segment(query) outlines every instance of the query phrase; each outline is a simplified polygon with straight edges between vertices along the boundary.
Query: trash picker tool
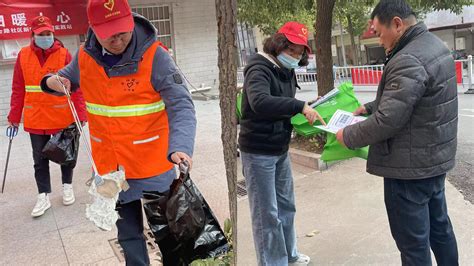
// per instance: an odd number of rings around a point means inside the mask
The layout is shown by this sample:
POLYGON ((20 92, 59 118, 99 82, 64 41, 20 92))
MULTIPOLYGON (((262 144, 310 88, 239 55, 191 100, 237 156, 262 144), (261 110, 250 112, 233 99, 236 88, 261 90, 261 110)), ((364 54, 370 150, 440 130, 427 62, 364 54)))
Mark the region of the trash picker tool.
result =
POLYGON ((6 162, 5 166, 3 179, 2 184, 1 193, 3 193, 6 179, 7 172, 9 160, 11 150, 12 142, 13 138, 17 135, 18 131, 18 127, 14 126, 8 126, 6 130, 6 135, 9 139, 9 144, 7 154, 6 162))

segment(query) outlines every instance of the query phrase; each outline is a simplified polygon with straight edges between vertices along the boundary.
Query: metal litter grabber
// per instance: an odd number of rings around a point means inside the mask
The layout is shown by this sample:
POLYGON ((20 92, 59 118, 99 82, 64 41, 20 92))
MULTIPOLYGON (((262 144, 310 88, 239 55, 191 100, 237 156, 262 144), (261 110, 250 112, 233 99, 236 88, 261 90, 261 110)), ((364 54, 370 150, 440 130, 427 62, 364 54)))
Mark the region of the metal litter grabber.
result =
POLYGON ((119 192, 128 190, 128 184, 125 179, 125 172, 121 167, 116 171, 103 176, 99 175, 88 141, 85 136, 83 128, 74 105, 72 102, 70 93, 60 79, 56 74, 56 78, 63 88, 64 92, 67 97, 69 105, 81 137, 94 172, 92 178, 88 180, 86 184, 90 186, 89 192, 93 197, 94 199, 92 204, 88 204, 86 210, 86 217, 93 222, 95 225, 104 230, 111 230, 113 226, 118 218, 118 215, 115 209, 115 205, 118 199, 119 192))
POLYGON ((113 198, 117 194, 119 193, 122 187, 122 184, 117 184, 112 180, 108 179, 104 179, 103 177, 98 174, 98 171, 92 155, 91 149, 87 140, 84 134, 84 131, 76 110, 74 105, 72 102, 70 93, 60 79, 58 75, 56 75, 56 78, 63 88, 65 94, 68 100, 69 106, 73 115, 74 120, 77 125, 80 135, 82 138, 82 142, 86 149, 86 151, 94 172, 94 176, 87 182, 89 186, 93 180, 97 188, 97 192, 105 197, 109 198, 113 198))
POLYGON ((18 131, 18 127, 14 126, 8 126, 6 130, 6 134, 9 139, 9 144, 7 154, 6 162, 5 166, 3 179, 2 184, 1 193, 3 193, 6 179, 7 172, 9 160, 11 149, 12 142, 13 138, 17 135, 18 131))

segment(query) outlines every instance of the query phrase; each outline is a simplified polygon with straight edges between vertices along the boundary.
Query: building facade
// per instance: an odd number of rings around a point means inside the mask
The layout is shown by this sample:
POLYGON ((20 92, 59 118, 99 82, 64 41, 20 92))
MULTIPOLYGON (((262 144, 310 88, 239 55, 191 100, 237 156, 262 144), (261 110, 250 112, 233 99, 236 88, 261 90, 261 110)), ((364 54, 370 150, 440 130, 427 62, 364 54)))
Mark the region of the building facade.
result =
MULTIPOLYGON (((421 19, 426 25, 430 32, 431 32, 441 39, 452 53, 455 59, 466 59, 468 55, 474 55, 474 6, 465 6, 460 14, 456 14, 446 10, 439 11, 428 13, 421 19)), ((378 43, 378 38, 369 32, 367 32, 362 36, 361 45, 365 51, 366 59, 367 64, 379 64, 384 62, 385 56, 384 50, 378 43)))
MULTIPOLYGON (((218 71, 217 60, 218 56, 217 37, 217 26, 215 12, 215 0, 207 0, 194 1, 188 0, 170 0, 166 1, 158 0, 128 0, 133 11, 147 17, 155 26, 158 30, 158 39, 169 47, 171 54, 189 82, 189 88, 192 92, 193 88, 205 87, 218 88, 218 71)), ((9 109, 13 71, 16 58, 15 53, 24 46, 29 44, 30 39, 0 40, 0 126, 5 124, 9 109)), ((57 36, 69 50, 73 54, 77 51, 80 45, 84 40, 84 35, 75 35, 57 36)))

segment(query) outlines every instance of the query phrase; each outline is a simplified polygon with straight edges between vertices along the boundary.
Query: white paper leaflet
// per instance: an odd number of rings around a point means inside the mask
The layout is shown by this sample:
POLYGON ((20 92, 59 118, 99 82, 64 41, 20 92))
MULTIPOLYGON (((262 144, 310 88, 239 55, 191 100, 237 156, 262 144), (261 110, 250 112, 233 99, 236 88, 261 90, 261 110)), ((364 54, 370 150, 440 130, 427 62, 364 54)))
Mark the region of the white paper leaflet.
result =
POLYGON ((366 119, 366 117, 360 116, 355 116, 351 113, 346 111, 341 110, 337 110, 331 118, 327 126, 320 125, 316 126, 315 127, 330 133, 336 134, 338 130, 339 130, 345 127, 362 121, 366 119))

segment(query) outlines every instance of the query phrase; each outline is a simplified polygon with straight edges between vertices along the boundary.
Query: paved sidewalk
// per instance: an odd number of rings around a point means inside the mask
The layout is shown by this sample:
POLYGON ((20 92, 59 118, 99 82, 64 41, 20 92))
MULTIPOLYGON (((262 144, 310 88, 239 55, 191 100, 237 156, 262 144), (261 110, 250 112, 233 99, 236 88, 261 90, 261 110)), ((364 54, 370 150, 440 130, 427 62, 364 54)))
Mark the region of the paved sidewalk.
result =
MULTIPOLYGON (((293 165, 293 171, 295 178, 296 205, 297 209, 296 224, 299 251, 310 256, 312 261, 312 265, 400 265, 399 253, 390 234, 383 198, 383 179, 366 173, 365 168, 365 161, 360 159, 353 159, 338 163, 330 167, 328 171, 320 172, 293 165), (305 236, 316 229, 316 236, 310 237, 305 236)), ((449 213, 453 223, 458 243, 460 259, 460 265, 474 265, 474 206, 463 199, 463 197, 448 181, 446 184, 449 213)), ((256 265, 255 251, 251 234, 251 226, 248 199, 241 199, 238 205, 238 241, 239 265, 256 265)))
MULTIPOLYGON (((22 131, 14 140, 5 190, 5 194, 0 194, 0 265, 82 265, 86 264, 101 265, 121 265, 108 242, 116 237, 116 231, 106 232, 99 230, 85 218, 85 204, 91 201, 84 184, 90 175, 90 167, 82 146, 73 181, 76 194, 76 203, 71 206, 63 206, 62 201, 59 166, 50 163, 53 193, 49 195, 53 206, 44 216, 36 219, 31 218, 30 213, 36 200, 37 191, 33 175, 33 164, 29 136, 22 131)), ((365 173, 364 160, 350 160, 333 166, 328 171, 320 173, 294 166, 298 210, 296 222, 300 251, 311 256, 316 265, 368 265, 400 265, 396 248, 390 235, 382 198, 382 179, 365 173), (315 229, 320 233, 310 238, 304 236, 315 229)), ((194 159, 194 166, 191 174, 221 223, 229 216, 228 209, 227 188, 220 135, 220 113, 218 101, 195 102, 198 120, 198 128, 194 159)), ((447 194, 450 213, 458 239, 462 265, 474 265, 474 206, 463 200, 462 195, 447 182, 447 194)), ((239 265, 255 265, 255 253, 252 240, 248 204, 246 199, 239 201, 239 265)), ((8 143, 8 139, 3 136, 4 127, 0 127, 0 178, 2 177, 8 143)))
MULTIPOLYGON (((0 265, 81 265, 85 264, 102 265, 121 265, 109 244, 109 240, 116 238, 116 231, 109 232, 101 231, 85 218, 85 206, 90 200, 85 183, 90 176, 90 165, 82 145, 80 149, 79 160, 75 170, 73 181, 76 198, 75 204, 71 206, 63 206, 59 166, 50 162, 52 186, 52 192, 50 196, 52 207, 41 217, 34 219, 29 215, 36 201, 37 190, 34 178, 33 163, 29 135, 21 129, 19 135, 14 138, 4 195, 0 193, 0 265)), ((218 102, 214 101, 203 102, 195 101, 198 120, 198 127, 194 158, 194 165, 191 175, 221 223, 229 217, 227 193, 227 188, 220 135, 220 112, 218 102)), ((3 178, 8 141, 4 134, 5 127, 1 126, 0 131, 0 178, 3 178)), ((160 265, 155 260, 152 265, 160 265)))

